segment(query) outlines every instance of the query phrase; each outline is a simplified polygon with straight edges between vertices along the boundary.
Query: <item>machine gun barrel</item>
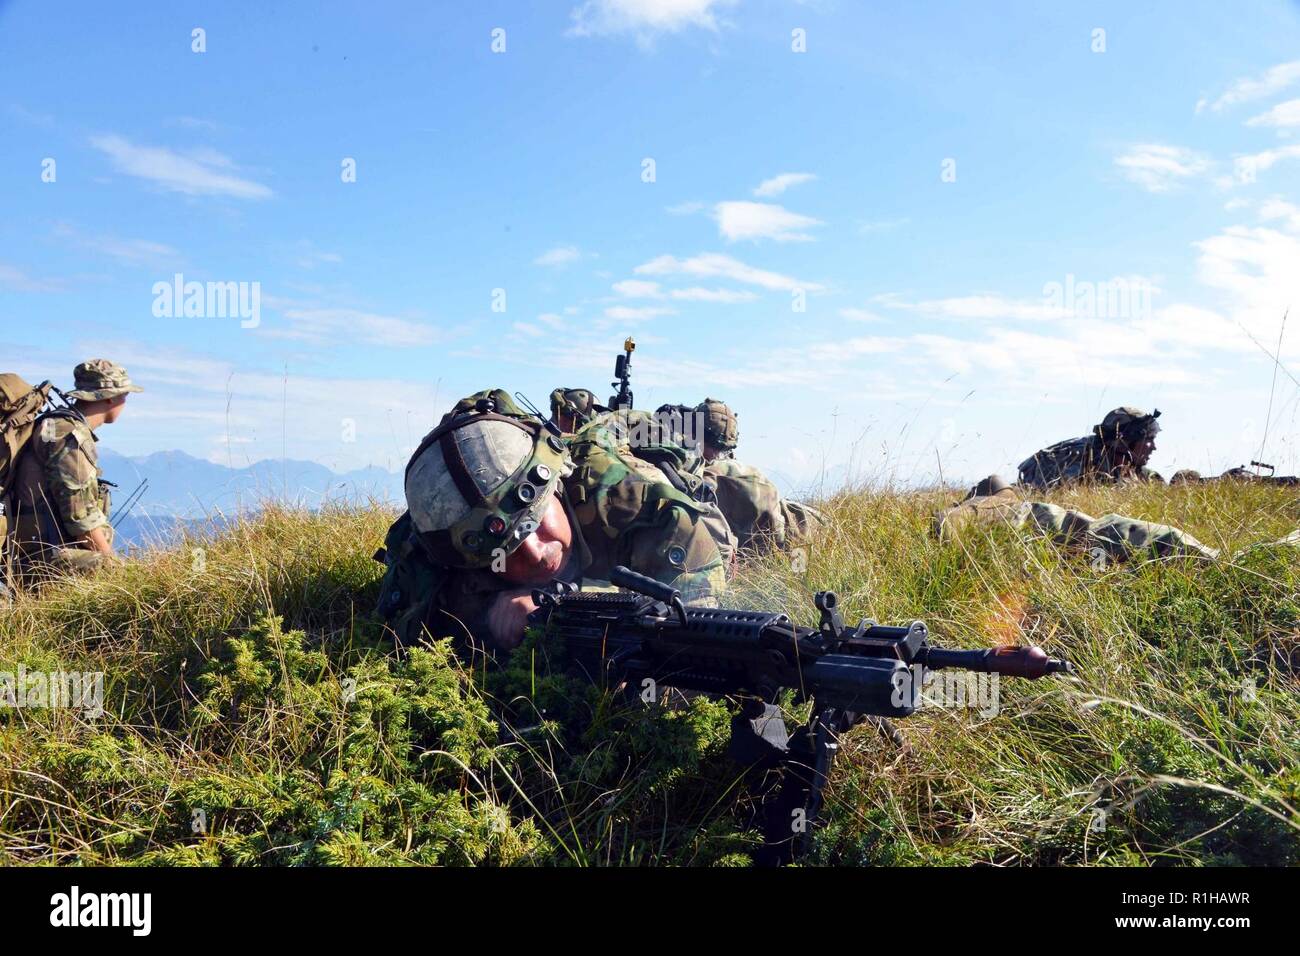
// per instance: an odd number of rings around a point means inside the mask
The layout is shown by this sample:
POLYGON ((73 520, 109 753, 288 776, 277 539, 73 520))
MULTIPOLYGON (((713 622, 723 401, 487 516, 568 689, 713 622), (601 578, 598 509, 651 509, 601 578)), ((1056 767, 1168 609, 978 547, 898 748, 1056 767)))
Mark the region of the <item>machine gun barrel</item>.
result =
POLYGON ((1054 674, 1074 674, 1074 667, 1069 661, 1050 657, 1040 648, 1035 646, 1019 647, 1005 646, 991 649, 977 650, 956 650, 928 647, 921 657, 921 663, 931 669, 956 668, 1028 679, 1035 679, 1054 674))

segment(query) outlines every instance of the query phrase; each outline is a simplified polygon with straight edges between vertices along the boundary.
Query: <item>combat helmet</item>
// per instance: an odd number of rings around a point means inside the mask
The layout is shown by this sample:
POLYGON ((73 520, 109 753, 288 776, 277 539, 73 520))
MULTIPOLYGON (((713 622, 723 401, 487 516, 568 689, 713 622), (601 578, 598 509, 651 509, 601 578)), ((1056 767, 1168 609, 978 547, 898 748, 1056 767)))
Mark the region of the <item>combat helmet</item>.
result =
POLYGON ((710 445, 726 451, 732 451, 738 446, 738 426, 737 417, 725 403, 707 397, 695 410, 704 416, 704 441, 710 445))
POLYGON ((562 479, 572 473, 574 465, 555 427, 520 411, 502 390, 492 390, 461 401, 422 442, 408 464, 405 476, 405 493, 412 522, 426 550, 437 563, 460 568, 487 568, 499 553, 510 554, 539 527, 546 510, 562 479))
POLYGON ((590 390, 579 388, 556 388, 550 395, 551 421, 558 421, 561 414, 569 415, 573 419, 575 430, 588 423, 598 414, 610 410, 596 402, 594 394, 590 390))
POLYGON ((1120 440, 1132 445, 1145 438, 1154 437, 1161 429, 1156 419, 1161 415, 1159 408, 1149 414, 1135 407, 1123 406, 1110 411, 1092 431, 1108 445, 1120 440))

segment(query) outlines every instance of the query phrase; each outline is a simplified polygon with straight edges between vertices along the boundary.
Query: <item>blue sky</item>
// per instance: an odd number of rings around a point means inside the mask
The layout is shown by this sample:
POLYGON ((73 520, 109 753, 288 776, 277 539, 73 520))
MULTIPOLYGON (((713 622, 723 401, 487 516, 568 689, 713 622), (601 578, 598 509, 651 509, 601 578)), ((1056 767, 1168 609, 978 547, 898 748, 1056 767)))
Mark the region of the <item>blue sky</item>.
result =
POLYGON ((663 0, 343 4, 163 3, 62 5, 58 19, 32 0, 0 1, 0 366, 67 383, 73 363, 92 354, 118 358, 147 389, 103 439, 126 455, 174 448, 235 466, 286 454, 345 470, 373 464, 400 470, 413 445, 458 395, 500 384, 542 403, 556 384, 607 390, 615 349, 632 332, 639 406, 722 397, 741 412, 742 455, 796 488, 844 473, 916 483, 1008 472, 1038 446, 1083 433, 1115 404, 1161 407, 1165 428, 1153 465, 1217 470, 1263 454, 1295 471, 1300 313, 1285 332, 1266 444, 1265 423, 1282 312, 1300 303, 1300 10, 1296 3, 1002 4, 663 0), (259 283, 260 318, 156 316, 154 284, 185 281, 259 283), (1070 277, 1076 291, 1123 279, 1134 294, 1101 307, 1050 295, 1070 277))

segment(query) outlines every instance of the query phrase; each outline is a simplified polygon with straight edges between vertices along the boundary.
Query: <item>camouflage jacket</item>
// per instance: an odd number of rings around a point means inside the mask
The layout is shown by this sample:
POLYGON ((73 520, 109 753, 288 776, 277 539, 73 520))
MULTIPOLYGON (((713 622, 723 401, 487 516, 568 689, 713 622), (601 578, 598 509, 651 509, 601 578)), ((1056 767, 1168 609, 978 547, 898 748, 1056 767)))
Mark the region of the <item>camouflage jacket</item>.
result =
MULTIPOLYGON (((721 509, 715 486, 706 473, 706 463, 702 456, 673 432, 670 426, 652 413, 638 410, 615 410, 598 414, 578 432, 584 440, 596 442, 610 455, 631 462, 632 466, 649 478, 666 480, 675 488, 701 506, 704 522, 717 544, 725 566, 732 566, 738 543, 737 535, 721 509), (648 471, 640 466, 644 463, 654 467, 648 471)), ((571 445, 577 435, 569 437, 571 445)))
POLYGON ((1044 489, 1060 484, 1091 481, 1106 482, 1133 480, 1163 480, 1159 474, 1147 468, 1136 469, 1129 463, 1115 461, 1111 450, 1094 434, 1060 442, 1037 452, 1019 465, 1019 484, 1044 489))
MULTIPOLYGON (((726 566, 708 521, 709 507, 671 485, 660 468, 625 451, 619 441, 595 421, 565 439, 576 468, 561 484, 559 498, 573 528, 573 549, 559 579, 573 583, 605 584, 613 567, 620 564, 679 588, 687 602, 715 605, 726 585, 726 566)), ((529 591, 491 571, 420 567, 420 554, 409 534, 409 521, 405 515, 389 530, 385 560, 388 565, 380 609, 403 643, 418 639, 426 626, 433 636, 481 637, 489 633, 488 614, 494 602, 504 593, 529 591)))
POLYGON ((107 491, 98 482, 102 472, 98 465, 97 438, 79 415, 61 411, 47 414, 38 421, 33 436, 22 454, 17 472, 12 499, 14 533, 20 548, 30 551, 33 545, 60 546, 77 541, 96 529, 109 528, 107 491))
POLYGON ((739 548, 758 551, 790 547, 810 539, 824 520, 821 514, 810 507, 783 499, 775 485, 758 469, 729 456, 714 459, 704 464, 703 474, 715 487, 718 505, 736 537, 739 548))

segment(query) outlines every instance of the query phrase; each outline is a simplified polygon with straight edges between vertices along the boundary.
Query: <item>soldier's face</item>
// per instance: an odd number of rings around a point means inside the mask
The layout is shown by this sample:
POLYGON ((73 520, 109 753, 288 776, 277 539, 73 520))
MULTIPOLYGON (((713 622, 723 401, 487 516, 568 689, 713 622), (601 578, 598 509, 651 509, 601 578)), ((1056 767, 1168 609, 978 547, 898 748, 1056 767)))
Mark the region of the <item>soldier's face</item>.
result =
POLYGON ((120 395, 108 401, 104 421, 110 424, 118 420, 123 412, 127 396, 125 395, 120 395))
POLYGON ((507 558, 503 575, 510 582, 526 585, 545 585, 558 575, 568 558, 572 547, 573 531, 563 507, 557 497, 553 495, 543 516, 539 528, 520 544, 507 558))
POLYGON ((1132 447, 1131 452, 1133 462, 1136 466, 1141 467, 1147 463, 1156 449, 1156 445, 1154 437, 1148 437, 1142 439, 1132 447))

